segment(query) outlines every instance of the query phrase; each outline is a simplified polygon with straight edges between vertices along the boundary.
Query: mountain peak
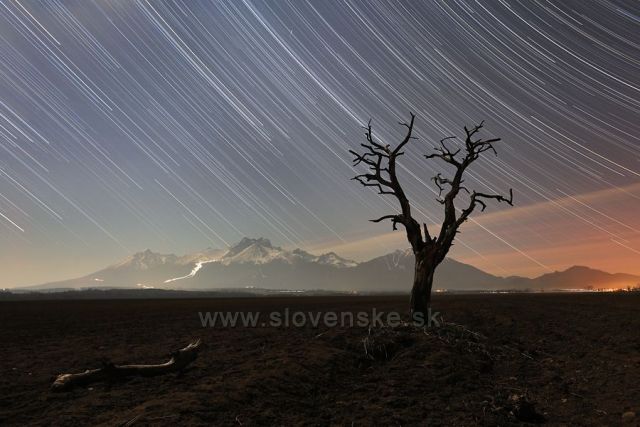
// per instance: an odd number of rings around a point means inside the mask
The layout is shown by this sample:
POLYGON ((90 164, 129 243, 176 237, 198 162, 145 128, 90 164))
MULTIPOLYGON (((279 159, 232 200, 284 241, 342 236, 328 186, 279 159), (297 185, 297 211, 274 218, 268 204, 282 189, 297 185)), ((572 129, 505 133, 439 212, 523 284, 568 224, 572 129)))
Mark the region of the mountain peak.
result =
POLYGON ((596 271, 596 270, 590 267, 579 265, 574 265, 564 271, 566 272, 587 272, 596 271))
POLYGON ((272 246, 271 242, 265 238, 252 238, 244 237, 236 244, 230 247, 223 256, 227 263, 236 260, 243 262, 249 262, 254 258, 259 259, 265 257, 269 254, 281 251, 281 248, 272 246))
POLYGON ((231 247, 230 250, 242 251, 243 250, 250 246, 255 245, 267 248, 271 248, 273 247, 269 239, 263 238, 254 238, 244 237, 236 244, 231 247))
POLYGON ((235 245, 229 248, 226 253, 222 256, 220 261, 226 265, 237 263, 266 264, 275 261, 291 264, 300 262, 303 263, 316 263, 324 265, 331 265, 338 268, 349 267, 353 267, 358 264, 354 261, 343 258, 332 252, 317 256, 309 253, 302 249, 298 248, 291 250, 284 249, 280 247, 273 246, 269 240, 265 238, 251 238, 245 237, 235 245))
POLYGON ((354 261, 341 257, 334 252, 329 252, 321 255, 315 258, 315 261, 321 264, 330 265, 343 268, 346 267, 355 267, 358 263, 354 261))
POLYGON ((141 259, 150 257, 161 256, 161 254, 154 252, 153 251, 149 249, 145 249, 144 251, 137 252, 132 255, 131 258, 136 259, 141 259))
MULTIPOLYGON (((272 246, 267 238, 243 238, 239 243, 228 249, 208 249, 179 257, 175 255, 157 253, 148 249, 134 254, 119 263, 81 278, 47 284, 34 288, 72 288, 102 286, 111 287, 135 287, 139 284, 170 289, 201 289, 217 287, 242 287, 250 285, 272 289, 328 289, 378 291, 398 290, 395 284, 406 283, 408 287, 412 281, 414 258, 411 249, 400 250, 360 263, 340 257, 333 251, 316 256, 301 249, 286 249, 272 246)), ((561 272, 548 273, 536 278, 512 277, 506 278, 495 276, 448 257, 436 272, 436 285, 438 289, 461 290, 494 290, 498 289, 537 290, 608 290, 626 288, 640 283, 640 276, 619 273, 613 274, 583 266, 573 266, 561 272)))
POLYGON ((120 263, 111 266, 111 268, 116 268, 127 267, 136 270, 146 270, 161 265, 174 263, 179 258, 173 254, 162 254, 154 252, 149 249, 133 254, 120 263))

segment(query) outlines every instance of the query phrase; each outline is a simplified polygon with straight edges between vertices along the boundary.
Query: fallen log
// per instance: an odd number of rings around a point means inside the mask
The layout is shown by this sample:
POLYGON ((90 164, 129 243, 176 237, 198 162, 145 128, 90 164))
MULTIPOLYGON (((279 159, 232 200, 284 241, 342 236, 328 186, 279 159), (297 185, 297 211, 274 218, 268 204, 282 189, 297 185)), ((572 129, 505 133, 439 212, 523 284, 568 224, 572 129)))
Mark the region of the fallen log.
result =
POLYGON ((179 372, 183 370, 196 359, 201 345, 201 339, 191 343, 185 347, 171 354, 170 360, 163 364, 141 365, 115 365, 109 362, 104 363, 103 367, 74 374, 59 374, 51 386, 51 391, 67 391, 77 386, 86 385, 96 382, 116 380, 134 376, 139 376, 148 377, 161 375, 173 372, 179 372))

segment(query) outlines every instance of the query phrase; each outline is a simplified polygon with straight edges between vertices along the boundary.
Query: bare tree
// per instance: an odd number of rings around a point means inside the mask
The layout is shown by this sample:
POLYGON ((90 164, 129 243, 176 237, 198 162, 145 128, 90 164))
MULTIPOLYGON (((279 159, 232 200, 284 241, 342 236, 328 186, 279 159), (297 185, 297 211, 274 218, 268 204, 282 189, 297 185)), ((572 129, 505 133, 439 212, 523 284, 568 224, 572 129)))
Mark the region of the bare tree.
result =
POLYGON ((474 139, 483 126, 484 121, 470 129, 464 127, 465 135, 464 148, 451 148, 451 140, 457 137, 452 136, 442 139, 432 154, 425 155, 425 159, 439 159, 453 167, 454 172, 452 177, 445 177, 439 173, 432 179, 439 191, 438 201, 444 206, 444 218, 438 236, 432 237, 426 224, 420 225, 412 215, 410 203, 398 179, 396 159, 404 154, 403 149, 412 139, 416 139, 412 134, 415 118, 415 114, 411 113, 410 123, 399 123, 408 129, 403 140, 394 148, 375 141, 372 134, 371 120, 364 128, 367 142, 360 145, 364 148, 363 154, 349 150, 354 156, 354 166, 365 163, 370 171, 353 177, 365 187, 374 187, 382 195, 390 195, 395 197, 399 203, 400 212, 382 216, 371 221, 376 223, 389 220, 396 231, 398 223, 403 225, 415 258, 414 280, 410 303, 412 315, 416 318, 416 314, 425 315, 429 307, 434 274, 437 266, 443 261, 451 247, 460 226, 465 222, 479 205, 483 212, 487 206, 486 202, 491 199, 513 205, 513 193, 510 189, 508 198, 502 195, 477 192, 464 187, 464 174, 468 167, 479 158, 482 153, 490 151, 498 155, 493 145, 501 139, 474 139), (457 198, 462 191, 468 196, 468 204, 462 209, 456 207, 457 198))

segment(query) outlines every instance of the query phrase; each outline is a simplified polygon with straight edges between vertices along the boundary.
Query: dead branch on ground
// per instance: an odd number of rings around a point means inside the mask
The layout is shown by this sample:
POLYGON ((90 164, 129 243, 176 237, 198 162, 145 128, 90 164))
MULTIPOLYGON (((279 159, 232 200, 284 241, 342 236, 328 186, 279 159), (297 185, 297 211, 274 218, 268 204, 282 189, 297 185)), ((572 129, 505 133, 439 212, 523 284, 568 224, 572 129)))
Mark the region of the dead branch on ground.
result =
POLYGON ((136 376, 148 377, 162 375, 169 373, 182 371, 196 359, 202 342, 199 340, 191 343, 185 347, 171 354, 170 360, 162 364, 140 365, 115 365, 109 362, 103 363, 103 367, 74 374, 59 374, 51 386, 51 391, 67 391, 77 386, 87 385, 95 382, 106 381, 111 381, 136 376))

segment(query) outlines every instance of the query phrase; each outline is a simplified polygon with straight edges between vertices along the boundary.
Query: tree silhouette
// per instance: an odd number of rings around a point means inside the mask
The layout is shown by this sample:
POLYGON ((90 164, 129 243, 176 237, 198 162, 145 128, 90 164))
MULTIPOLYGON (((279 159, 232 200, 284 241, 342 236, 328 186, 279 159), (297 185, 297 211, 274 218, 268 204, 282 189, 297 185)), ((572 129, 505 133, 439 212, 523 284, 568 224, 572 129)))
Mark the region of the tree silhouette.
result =
POLYGON ((432 179, 439 191, 438 200, 444 207, 444 217, 438 236, 432 237, 425 223, 422 228, 412 215, 410 203, 398 179, 396 165, 396 160, 405 153, 401 150, 412 140, 417 138, 412 135, 415 118, 414 114, 410 113, 411 119, 409 123, 401 122, 400 125, 407 128, 407 132, 403 140, 394 148, 374 141, 372 133, 371 120, 364 128, 367 142, 359 144, 366 150, 361 154, 353 150, 348 151, 354 155, 354 166, 364 164, 368 166, 368 172, 353 177, 365 187, 374 187, 382 195, 393 195, 399 203, 400 212, 369 220, 376 223, 390 220, 395 231, 398 224, 403 225, 415 258, 414 279, 410 303, 412 315, 416 318, 416 314, 425 315, 429 307, 434 273, 438 265, 443 261, 451 247, 460 226, 465 222, 479 205, 483 212, 487 206, 486 201, 493 200, 513 205, 513 192, 509 189, 509 197, 497 194, 490 194, 473 191, 464 186, 464 174, 468 167, 478 159, 482 153, 490 151, 498 155, 493 145, 501 139, 474 139, 483 126, 484 121, 470 129, 465 126, 465 139, 463 148, 450 148, 450 142, 455 136, 443 138, 432 154, 425 155, 425 159, 439 159, 453 167, 454 171, 453 177, 445 177, 439 173, 432 179), (461 209, 455 206, 461 191, 467 195, 468 203, 461 209))

